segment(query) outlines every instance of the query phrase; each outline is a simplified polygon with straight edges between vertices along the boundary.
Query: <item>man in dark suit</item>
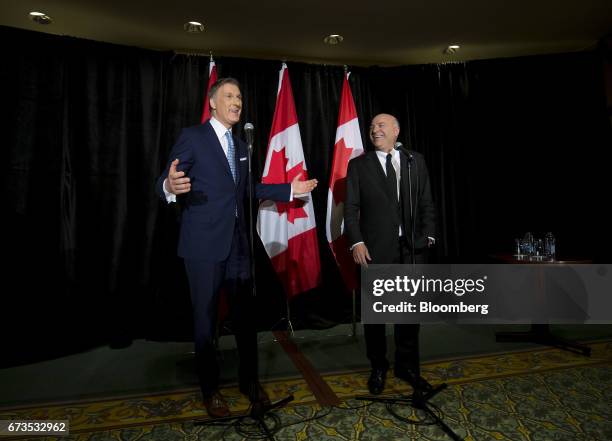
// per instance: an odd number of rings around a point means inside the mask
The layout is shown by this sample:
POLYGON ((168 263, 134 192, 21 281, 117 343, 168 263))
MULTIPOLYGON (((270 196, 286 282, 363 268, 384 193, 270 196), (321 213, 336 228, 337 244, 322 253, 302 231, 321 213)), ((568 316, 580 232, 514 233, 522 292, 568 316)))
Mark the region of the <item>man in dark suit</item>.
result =
MULTIPOLYGON (((230 77, 218 80, 210 89, 209 96, 212 118, 206 123, 183 129, 171 152, 167 166, 157 182, 157 192, 167 202, 176 202, 176 195, 184 194, 178 249, 178 255, 183 258, 190 287, 194 321, 196 366, 204 402, 209 414, 214 417, 229 416, 229 409, 218 388, 219 374, 213 341, 217 324, 216 316, 220 288, 224 286, 228 295, 240 361, 239 372, 239 390, 253 402, 269 402, 269 398, 259 383, 257 371, 257 346, 256 333, 252 321, 252 295, 246 287, 250 278, 250 261, 244 203, 248 185, 247 145, 231 133, 231 127, 239 121, 242 108, 242 98, 238 82, 230 77)), ((266 185, 258 183, 255 187, 255 198, 288 201, 300 194, 310 192, 317 184, 316 180, 302 181, 298 175, 290 184, 266 185)))
MULTIPOLYGON (((394 148, 401 128, 393 115, 381 114, 373 118, 370 128, 370 138, 376 150, 367 153, 350 161, 347 174, 347 194, 344 211, 345 227, 355 263, 365 266, 370 262, 376 264, 424 263, 424 249, 433 245, 435 232, 435 209, 432 197, 428 172, 423 156, 415 151, 401 152, 394 148)), ((420 380, 418 332, 420 324, 395 324, 394 337, 396 347, 394 372, 396 376, 412 383, 420 380)), ((364 324, 364 330, 367 353, 372 369, 368 384, 371 394, 380 394, 384 389, 389 362, 386 357, 385 324, 364 324)))

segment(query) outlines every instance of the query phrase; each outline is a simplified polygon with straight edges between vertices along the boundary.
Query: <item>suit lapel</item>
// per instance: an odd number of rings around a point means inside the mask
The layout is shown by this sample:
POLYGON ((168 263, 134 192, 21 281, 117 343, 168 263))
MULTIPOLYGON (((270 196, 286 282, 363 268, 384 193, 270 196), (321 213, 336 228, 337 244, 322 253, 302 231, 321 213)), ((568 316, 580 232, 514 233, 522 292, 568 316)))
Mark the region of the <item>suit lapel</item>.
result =
MULTIPOLYGON (((400 153, 401 177, 400 181, 401 193, 401 197, 405 207, 409 209, 410 205, 410 188, 411 182, 409 181, 414 181, 414 177, 410 176, 415 172, 412 169, 409 175, 409 170, 408 159, 405 154, 400 153)), ((415 195, 413 193, 413 201, 415 195)), ((414 186, 412 189, 414 193, 414 186)))
POLYGON ((240 157, 241 158, 246 156, 246 151, 242 149, 242 144, 236 136, 232 135, 233 137, 235 148, 235 164, 238 175, 238 180, 236 184, 238 186, 242 181, 245 174, 249 172, 243 170, 242 163, 247 161, 240 161, 240 157))
POLYGON ((381 165, 376 152, 374 151, 368 155, 369 168, 373 171, 373 175, 377 177, 375 179, 379 186, 383 191, 388 200, 389 198, 388 192, 387 190, 386 177, 385 173, 382 169, 381 165))

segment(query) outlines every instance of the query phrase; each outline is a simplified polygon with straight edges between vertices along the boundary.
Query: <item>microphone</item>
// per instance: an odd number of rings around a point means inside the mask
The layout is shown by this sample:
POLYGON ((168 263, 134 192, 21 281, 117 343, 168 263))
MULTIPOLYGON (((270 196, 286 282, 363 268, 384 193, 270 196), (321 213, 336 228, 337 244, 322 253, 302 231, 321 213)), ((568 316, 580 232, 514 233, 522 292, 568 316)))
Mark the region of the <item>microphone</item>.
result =
POLYGON ((248 122, 244 125, 245 136, 246 134, 246 140, 248 145, 251 146, 253 145, 253 136, 254 126, 252 123, 248 122))
POLYGON ((407 156, 408 161, 410 164, 413 160, 413 156, 411 152, 405 147, 404 147, 402 143, 398 141, 394 145, 394 149, 399 151, 403 153, 407 156))

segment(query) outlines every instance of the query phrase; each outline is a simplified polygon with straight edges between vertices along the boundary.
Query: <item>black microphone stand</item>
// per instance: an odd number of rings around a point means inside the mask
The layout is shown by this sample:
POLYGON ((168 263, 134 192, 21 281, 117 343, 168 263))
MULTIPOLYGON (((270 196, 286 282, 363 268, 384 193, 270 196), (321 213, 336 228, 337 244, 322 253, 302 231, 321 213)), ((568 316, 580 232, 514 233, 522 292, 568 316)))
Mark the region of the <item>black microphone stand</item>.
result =
POLYGON ((280 418, 270 412, 283 407, 294 400, 294 396, 290 395, 283 399, 269 405, 265 405, 260 402, 251 404, 251 405, 245 414, 212 419, 203 421, 195 421, 193 426, 234 426, 237 433, 242 436, 248 439, 267 439, 271 441, 275 441, 274 434, 282 428, 280 418), (272 425, 267 424, 267 420, 272 420, 272 425))
MULTIPOLYGON (((408 184, 409 196, 410 218, 410 222, 411 244, 410 242, 411 250, 411 262, 414 268, 416 264, 415 251, 415 230, 416 210, 416 206, 413 207, 412 186, 411 172, 412 164, 414 158, 410 151, 399 142, 396 142, 394 148, 405 155, 407 160, 408 168, 408 184)), ((418 198, 418 173, 417 176, 417 189, 416 193, 418 198)), ((401 159, 400 162, 401 165, 401 159)))
POLYGON ((443 412, 436 406, 429 403, 429 400, 446 388, 448 384, 444 383, 434 387, 420 376, 416 378, 412 377, 406 379, 413 389, 412 395, 401 395, 398 397, 383 397, 372 395, 368 395, 356 396, 355 399, 376 402, 385 403, 387 409, 395 418, 407 423, 415 425, 437 425, 454 441, 462 441, 463 439, 452 430, 443 420, 440 415, 443 412), (409 404, 417 411, 421 411, 426 415, 422 420, 408 418, 398 414, 394 408, 395 406, 409 404))
POLYGON ((255 262, 254 247, 253 206, 254 191, 253 190, 252 162, 253 140, 252 127, 247 133, 247 146, 248 180, 249 220, 249 232, 250 260, 251 271, 252 289, 252 296, 256 297, 257 294, 256 289, 256 275, 255 262))
MULTIPOLYGON (((401 148, 402 152, 407 155, 408 167, 408 176, 409 198, 410 212, 411 234, 411 257, 413 269, 416 264, 415 249, 415 221, 416 219, 413 212, 413 206, 411 173, 413 157, 405 148, 401 148)), ((417 177, 418 180, 418 174, 417 177)))

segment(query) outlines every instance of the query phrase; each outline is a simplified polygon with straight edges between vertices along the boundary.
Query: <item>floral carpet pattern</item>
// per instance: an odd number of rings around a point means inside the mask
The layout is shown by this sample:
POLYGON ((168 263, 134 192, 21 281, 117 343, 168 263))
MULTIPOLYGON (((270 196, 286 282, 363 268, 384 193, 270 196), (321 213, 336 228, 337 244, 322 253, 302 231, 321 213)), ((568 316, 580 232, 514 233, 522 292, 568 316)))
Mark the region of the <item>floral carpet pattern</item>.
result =
MULTIPOLYGON (((589 358, 556 349, 541 349, 519 352, 478 356, 423 364, 423 375, 433 384, 445 383, 449 386, 431 400, 436 413, 463 440, 560 441, 612 441, 612 341, 591 343, 592 354, 589 358)), ((226 440, 263 439, 260 432, 250 432, 254 420, 246 419, 240 427, 224 425, 196 425, 195 421, 209 421, 197 390, 191 389, 171 393, 72 403, 56 403, 34 407, 0 408, 0 420, 13 419, 27 420, 44 419, 70 420, 70 435, 61 439, 80 441, 201 440, 226 440)), ((368 370, 322 376, 343 403, 337 407, 320 407, 303 379, 279 380, 265 383, 264 387, 274 402, 292 393, 294 400, 264 420, 272 429, 276 440, 417 440, 430 441, 451 439, 437 424, 420 425, 407 422, 392 416, 384 404, 355 400, 356 396, 367 394, 368 370)), ((222 389, 235 416, 248 411, 249 402, 238 392, 237 386, 222 389)), ((392 396, 410 393, 410 386, 390 375, 385 393, 392 396)), ((421 419, 424 415, 406 404, 391 409, 398 415, 412 420, 421 419)), ((30 439, 60 439, 48 436, 30 439)), ((1 436, 2 440, 26 438, 13 438, 1 436)))

